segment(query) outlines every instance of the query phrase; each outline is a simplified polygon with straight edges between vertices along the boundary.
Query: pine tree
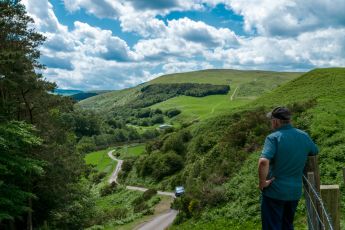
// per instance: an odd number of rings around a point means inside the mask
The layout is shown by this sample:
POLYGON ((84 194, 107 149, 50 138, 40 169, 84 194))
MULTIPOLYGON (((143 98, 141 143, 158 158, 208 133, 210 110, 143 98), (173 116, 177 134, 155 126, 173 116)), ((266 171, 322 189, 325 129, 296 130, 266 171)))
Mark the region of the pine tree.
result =
POLYGON ((42 35, 36 32, 33 26, 33 19, 26 15, 25 7, 17 1, 5 0, 0 2, 0 92, 0 119, 5 120, 11 119, 22 120, 26 120, 31 123, 34 123, 34 118, 35 110, 39 110, 42 105, 31 99, 40 97, 48 91, 54 89, 55 85, 44 80, 41 74, 38 74, 34 71, 44 68, 38 61, 40 54, 38 47, 42 44, 45 39, 42 35))

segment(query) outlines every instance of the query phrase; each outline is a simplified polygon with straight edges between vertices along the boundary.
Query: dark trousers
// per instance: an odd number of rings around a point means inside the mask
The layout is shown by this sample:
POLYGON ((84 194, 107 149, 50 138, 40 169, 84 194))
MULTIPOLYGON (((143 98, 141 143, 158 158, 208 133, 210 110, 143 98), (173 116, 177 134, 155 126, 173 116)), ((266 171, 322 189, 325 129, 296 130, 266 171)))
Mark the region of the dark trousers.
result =
POLYGON ((261 208, 262 230, 294 230, 293 223, 294 217, 296 209, 298 204, 298 200, 294 201, 286 201, 269 198, 269 197, 262 195, 261 200, 261 208))

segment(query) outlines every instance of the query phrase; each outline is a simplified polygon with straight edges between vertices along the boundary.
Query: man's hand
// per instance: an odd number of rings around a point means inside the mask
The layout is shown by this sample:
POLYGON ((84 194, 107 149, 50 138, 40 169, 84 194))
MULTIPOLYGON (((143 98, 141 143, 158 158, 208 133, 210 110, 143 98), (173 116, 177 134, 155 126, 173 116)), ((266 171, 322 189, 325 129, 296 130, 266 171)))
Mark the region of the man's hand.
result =
POLYGON ((259 184, 259 188, 261 191, 265 188, 269 186, 270 186, 270 185, 273 181, 275 178, 273 178, 269 180, 260 181, 259 184))

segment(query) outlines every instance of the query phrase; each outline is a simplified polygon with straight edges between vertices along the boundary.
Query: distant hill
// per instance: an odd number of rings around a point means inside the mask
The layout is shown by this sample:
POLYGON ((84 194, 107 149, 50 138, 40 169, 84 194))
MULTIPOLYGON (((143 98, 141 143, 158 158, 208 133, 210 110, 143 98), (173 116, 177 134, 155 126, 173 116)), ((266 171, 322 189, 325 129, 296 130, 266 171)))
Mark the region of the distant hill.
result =
POLYGON ((69 97, 72 97, 74 100, 79 101, 95 96, 98 95, 97 93, 83 92, 75 94, 74 94, 69 97))
POLYGON ((69 96, 80 93, 82 93, 84 92, 80 90, 76 90, 62 89, 55 89, 53 93, 56 94, 64 96, 69 96))
POLYGON ((84 100, 84 99, 88 98, 105 93, 111 92, 111 90, 102 90, 84 91, 86 92, 79 90, 59 89, 55 89, 53 93, 58 95, 65 96, 69 96, 75 100, 78 101, 84 100))
MULTIPOLYGON (((119 106, 122 106, 141 95, 141 89, 147 85, 160 84, 183 83, 201 83, 217 85, 230 85, 230 94, 238 87, 238 92, 237 97, 241 97, 246 99, 251 100, 262 94, 270 91, 280 85, 301 75, 303 73, 295 72, 284 72, 262 71, 227 70, 227 69, 221 70, 215 69, 213 70, 206 70, 183 73, 164 75, 145 83, 132 88, 115 91, 92 97, 84 100, 78 103, 78 106, 84 109, 92 110, 96 110, 101 113, 106 113, 114 109, 119 106)), ((175 99, 173 98, 166 101, 173 100, 175 99)))

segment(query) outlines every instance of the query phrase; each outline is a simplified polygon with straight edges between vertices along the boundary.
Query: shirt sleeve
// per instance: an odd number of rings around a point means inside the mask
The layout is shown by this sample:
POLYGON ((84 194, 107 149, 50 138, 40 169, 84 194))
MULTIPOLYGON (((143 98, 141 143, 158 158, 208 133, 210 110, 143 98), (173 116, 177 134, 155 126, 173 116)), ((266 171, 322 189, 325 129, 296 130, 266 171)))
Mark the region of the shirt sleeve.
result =
POLYGON ((309 136, 310 145, 310 149, 309 156, 314 156, 318 154, 319 152, 319 150, 317 146, 309 136))
POLYGON ((275 156, 276 152, 276 143, 275 138, 271 137, 272 136, 267 136, 265 140, 264 146, 260 157, 262 158, 266 158, 266 159, 270 160, 275 156))

